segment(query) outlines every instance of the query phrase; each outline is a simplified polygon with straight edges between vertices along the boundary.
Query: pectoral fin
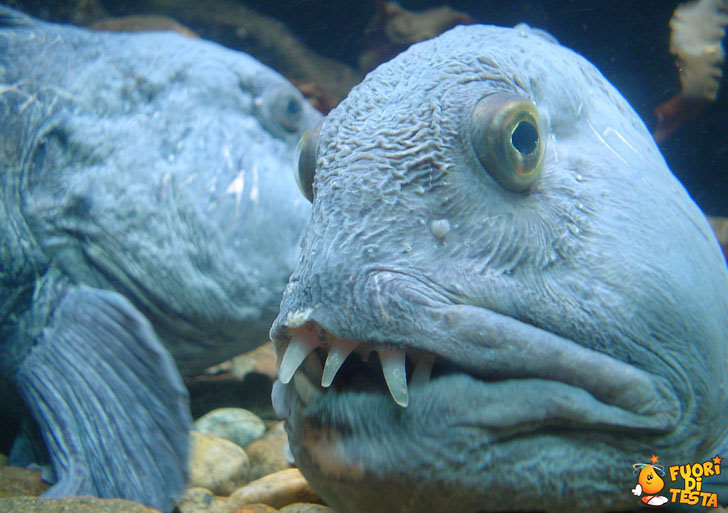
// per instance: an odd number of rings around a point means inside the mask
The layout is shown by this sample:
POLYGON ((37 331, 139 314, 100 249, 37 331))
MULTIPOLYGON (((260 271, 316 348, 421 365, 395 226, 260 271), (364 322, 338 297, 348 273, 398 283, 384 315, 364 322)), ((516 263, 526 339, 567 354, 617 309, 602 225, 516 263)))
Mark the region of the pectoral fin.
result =
POLYGON ((87 287, 72 287, 67 290, 39 338, 20 368, 16 378, 18 389, 37 423, 46 445, 58 482, 43 495, 52 497, 83 495, 126 498, 170 512, 185 483, 190 421, 188 395, 171 357, 159 341, 145 317, 119 294, 87 287))

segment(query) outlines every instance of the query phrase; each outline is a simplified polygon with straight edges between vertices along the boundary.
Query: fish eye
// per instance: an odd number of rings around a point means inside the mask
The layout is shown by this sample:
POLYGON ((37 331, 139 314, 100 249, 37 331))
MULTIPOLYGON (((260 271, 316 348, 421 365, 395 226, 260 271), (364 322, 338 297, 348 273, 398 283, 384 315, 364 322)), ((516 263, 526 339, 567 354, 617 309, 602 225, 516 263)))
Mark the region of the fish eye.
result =
POLYGON ((325 118, 322 118, 313 126, 306 130, 300 139, 296 148, 294 164, 294 175, 300 191, 309 202, 313 202, 313 184, 318 154, 318 147, 320 132, 325 118))
POLYGON ((296 132, 299 130, 303 113, 302 99, 298 97, 295 93, 287 88, 280 88, 274 92, 271 101, 271 111, 276 122, 285 130, 289 132, 296 132))
POLYGON ((541 174, 545 143, 543 126, 538 110, 532 102, 521 96, 511 93, 494 93, 483 98, 477 103, 471 114, 469 125, 471 144, 479 161, 485 170, 503 187, 513 192, 524 192, 531 188, 541 174))

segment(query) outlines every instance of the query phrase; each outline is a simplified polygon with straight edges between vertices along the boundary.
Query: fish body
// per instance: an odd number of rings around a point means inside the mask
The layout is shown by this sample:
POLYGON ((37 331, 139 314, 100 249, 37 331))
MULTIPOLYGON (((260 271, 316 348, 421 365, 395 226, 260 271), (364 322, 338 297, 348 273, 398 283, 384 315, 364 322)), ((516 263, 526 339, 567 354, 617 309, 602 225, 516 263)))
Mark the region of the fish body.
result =
MULTIPOLYGON (((190 422, 186 391, 180 379, 263 343, 278 310, 281 293, 296 260, 297 248, 311 208, 299 194, 289 171, 295 145, 305 128, 320 117, 289 82, 248 55, 172 33, 119 34, 43 23, 3 7, 0 11, 0 117, 3 121, 0 143, 1 244, 0 261, 0 377, 20 395, 34 419, 58 480, 47 496, 94 495, 132 499, 169 511, 184 485, 190 422)), ((10 461, 20 465, 34 460, 33 445, 27 439, 16 442, 10 461)))
POLYGON ((273 388, 274 408, 286 418, 292 451, 301 470, 318 493, 338 512, 622 511, 640 503, 629 491, 634 485, 633 464, 657 454, 663 466, 702 461, 726 450, 728 402, 728 272, 716 239, 704 217, 667 166, 646 127, 617 90, 587 60, 560 45, 546 33, 521 25, 513 29, 489 26, 459 27, 410 49, 374 71, 302 141, 298 168, 299 184, 314 204, 302 251, 271 332, 281 364, 280 379, 273 388))

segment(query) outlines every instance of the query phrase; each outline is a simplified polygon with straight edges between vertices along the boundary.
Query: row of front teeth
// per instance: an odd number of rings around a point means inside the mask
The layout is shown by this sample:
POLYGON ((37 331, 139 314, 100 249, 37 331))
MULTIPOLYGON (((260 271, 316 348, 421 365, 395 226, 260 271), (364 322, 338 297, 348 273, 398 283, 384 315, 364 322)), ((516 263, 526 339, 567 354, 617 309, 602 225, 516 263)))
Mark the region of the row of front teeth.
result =
MULTIPOLYGON (((402 407, 407 407, 409 400, 405 364, 405 350, 379 348, 374 350, 378 353, 387 387, 394 401, 402 407)), ((320 347, 327 347, 317 335, 309 331, 293 334, 290 342, 283 355, 279 370, 279 380, 285 384, 289 383, 300 366, 311 352, 320 347)), ((328 389, 337 373, 347 358, 354 350, 359 350, 365 361, 370 350, 363 344, 345 339, 334 339, 328 345, 328 353, 321 377, 321 386, 328 389)), ((434 357, 428 355, 417 358, 410 382, 411 386, 428 383, 434 361, 434 357)))

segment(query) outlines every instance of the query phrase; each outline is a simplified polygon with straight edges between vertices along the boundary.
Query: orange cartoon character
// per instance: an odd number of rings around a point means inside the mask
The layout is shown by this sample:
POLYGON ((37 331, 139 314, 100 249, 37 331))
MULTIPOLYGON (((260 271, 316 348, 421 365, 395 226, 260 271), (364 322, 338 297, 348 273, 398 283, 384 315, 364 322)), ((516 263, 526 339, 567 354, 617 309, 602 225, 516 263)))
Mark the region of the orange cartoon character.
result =
POLYGON ((651 459, 652 464, 642 463, 633 464, 633 468, 635 473, 639 470, 638 483, 631 493, 637 496, 644 494, 640 499, 645 505, 657 507, 662 506, 668 502, 668 498, 664 496, 656 495, 664 487, 664 482, 661 477, 665 474, 663 465, 657 465, 658 457, 653 455, 651 459))

